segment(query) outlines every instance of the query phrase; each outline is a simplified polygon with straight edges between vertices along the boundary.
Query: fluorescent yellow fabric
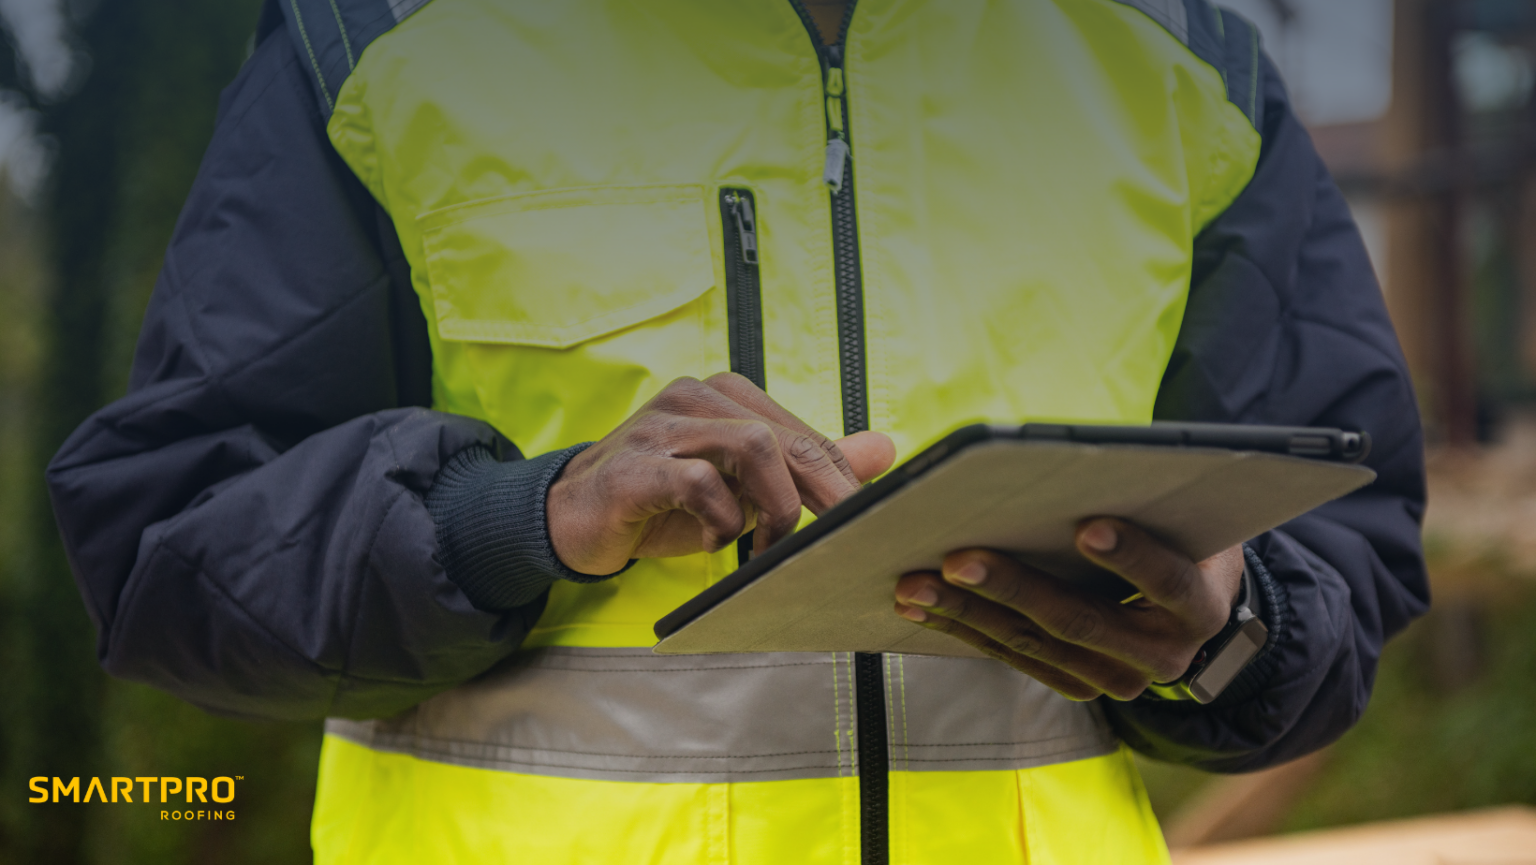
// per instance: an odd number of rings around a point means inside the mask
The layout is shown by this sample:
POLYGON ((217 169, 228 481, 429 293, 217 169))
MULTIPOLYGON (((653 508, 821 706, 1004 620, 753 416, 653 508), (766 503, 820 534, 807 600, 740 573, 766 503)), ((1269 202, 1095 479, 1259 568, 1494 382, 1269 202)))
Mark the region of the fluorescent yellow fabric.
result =
MULTIPOLYGON (((719 189, 751 188, 757 204, 768 393, 824 433, 841 434, 841 396, 829 199, 821 178, 826 134, 822 77, 810 38, 787 0, 688 2, 434 0, 367 48, 338 96, 328 131, 339 152, 393 218, 431 331, 436 408, 490 420, 529 456, 604 436, 676 376, 704 377, 729 368, 719 189)), ((859 220, 870 426, 891 434, 904 458, 962 422, 1055 419, 1146 422, 1183 315, 1194 235, 1244 188, 1258 156, 1259 137, 1226 95, 1222 77, 1141 12, 1110 0, 860 0, 848 36, 845 83, 859 220)), ((846 778, 718 786, 579 781, 458 768, 368 751, 333 739, 327 741, 315 826, 318 861, 855 862, 857 783, 846 778)), ((1158 862, 1166 857, 1134 772, 1122 755, 1017 772, 894 773, 891 790, 909 805, 891 816, 895 862, 1158 862)), ((529 645, 650 646, 654 620, 735 568, 732 550, 709 556, 643 561, 615 580, 586 586, 559 582, 529 645)))
POLYGON ((1168 854, 1129 752, 1123 748, 1112 755, 1012 772, 900 772, 891 774, 891 862, 896 863, 1102 863, 1106 865, 1167 862, 1168 854))
MULTIPOLYGON (((768 389, 778 401, 829 435, 841 433, 841 400, 829 205, 821 177, 825 136, 822 76, 804 27, 786 0, 721 3, 498 3, 491 0, 436 0, 369 47, 339 95, 329 131, 337 148, 395 220, 433 335, 436 407, 488 419, 531 455, 603 436, 673 378, 729 369, 718 189, 750 187, 757 196, 768 389)), ((1257 156, 1258 136, 1226 95, 1220 75, 1142 13, 1110 0, 999 3, 863 0, 850 27, 846 65, 863 267, 869 418, 908 455, 966 420, 1063 419, 1146 422, 1183 313, 1193 235, 1244 186, 1257 156)), ((639 563, 616 581, 586 586, 560 582, 530 645, 649 646, 653 621, 734 568, 731 554, 639 563)))
POLYGON ((854 144, 870 380, 871 428, 891 431, 906 455, 964 421, 1014 421, 1049 418, 1136 423, 1150 421, 1153 402, 1183 314, 1194 234, 1235 196, 1249 178, 1259 138, 1238 109, 1226 100, 1221 78, 1151 20, 1120 3, 1067 0, 1055 3, 861 3, 848 50, 849 103, 854 144))
MULTIPOLYGON (((572 863, 694 863, 716 865, 856 865, 859 861, 857 778, 718 784, 648 784, 574 780, 460 767, 371 750, 335 737, 326 737, 313 833, 316 861, 336 865, 480 865, 491 862, 572 863)), ((1168 857, 1127 752, 1022 771, 892 773, 892 865, 1031 863, 1164 863, 1168 857)))

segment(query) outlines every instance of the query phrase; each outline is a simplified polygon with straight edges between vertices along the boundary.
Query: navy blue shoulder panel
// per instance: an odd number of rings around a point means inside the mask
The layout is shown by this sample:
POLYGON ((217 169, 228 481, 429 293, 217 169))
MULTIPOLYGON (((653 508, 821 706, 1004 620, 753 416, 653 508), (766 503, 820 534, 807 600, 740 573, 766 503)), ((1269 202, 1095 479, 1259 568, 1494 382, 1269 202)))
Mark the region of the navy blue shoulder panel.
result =
POLYGON ((1202 0, 1184 0, 1188 13, 1190 36, 1188 44, 1192 51, 1221 72, 1226 83, 1229 101, 1239 107, 1257 129, 1263 129, 1262 110, 1263 101, 1260 97, 1260 60, 1261 52, 1259 32, 1253 24, 1232 11, 1218 8, 1202 0))
POLYGON ((280 7, 299 56, 308 63, 308 76, 327 117, 334 108, 336 96, 366 47, 397 24, 426 4, 429 0, 274 0, 280 7))
POLYGON ((1115 0, 1143 13, 1161 25, 1190 49, 1194 54, 1217 70, 1226 84, 1228 100, 1240 108, 1256 129, 1262 128, 1262 100, 1259 93, 1260 47, 1258 29, 1231 10, 1220 9, 1205 0, 1115 0))
MULTIPOLYGON (((310 80, 327 115, 333 110, 336 96, 366 46, 426 4, 430 0, 274 0, 280 5, 299 56, 308 61, 310 80)), ((1235 13, 1215 7, 1204 0, 1117 0, 1147 14, 1223 75, 1229 98, 1257 128, 1262 124, 1258 94, 1260 46, 1257 28, 1235 13)))

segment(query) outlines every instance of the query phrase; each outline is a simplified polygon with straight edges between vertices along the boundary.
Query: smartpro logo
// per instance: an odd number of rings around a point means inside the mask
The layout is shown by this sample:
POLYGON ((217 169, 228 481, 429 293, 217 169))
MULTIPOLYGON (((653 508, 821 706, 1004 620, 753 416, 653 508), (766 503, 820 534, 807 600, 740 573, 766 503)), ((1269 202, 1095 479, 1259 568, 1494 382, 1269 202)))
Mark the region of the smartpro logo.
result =
MULTIPOLYGON (((92 777, 87 779, 38 776, 29 779, 29 788, 33 794, 27 801, 32 804, 69 802, 80 803, 150 803, 154 801, 154 788, 158 787, 158 803, 169 803, 172 796, 184 795, 186 804, 231 804, 235 798, 237 781, 245 780, 243 776, 219 776, 210 780, 204 777, 110 777, 105 785, 100 777, 92 777), (137 801, 134 794, 136 784, 139 788, 137 801)), ((160 820, 235 820, 235 810, 161 810, 160 820)))

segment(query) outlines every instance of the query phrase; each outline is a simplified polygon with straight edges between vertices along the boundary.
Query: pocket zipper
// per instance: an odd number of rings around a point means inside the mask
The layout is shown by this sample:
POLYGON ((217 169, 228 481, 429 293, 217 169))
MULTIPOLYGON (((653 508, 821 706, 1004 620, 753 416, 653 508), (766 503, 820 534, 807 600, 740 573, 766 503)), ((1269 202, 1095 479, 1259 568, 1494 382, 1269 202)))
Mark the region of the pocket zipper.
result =
POLYGON ((726 188, 721 190, 720 199, 723 228, 731 371, 741 374, 766 391, 764 368, 758 239, 753 195, 749 190, 726 188))
MULTIPOLYGON (((753 195, 748 189, 724 188, 720 192, 720 207, 722 219, 731 371, 746 377, 760 388, 766 390, 757 224, 753 195)), ((739 538, 737 546, 739 564, 745 564, 751 556, 753 536, 750 532, 739 538)))

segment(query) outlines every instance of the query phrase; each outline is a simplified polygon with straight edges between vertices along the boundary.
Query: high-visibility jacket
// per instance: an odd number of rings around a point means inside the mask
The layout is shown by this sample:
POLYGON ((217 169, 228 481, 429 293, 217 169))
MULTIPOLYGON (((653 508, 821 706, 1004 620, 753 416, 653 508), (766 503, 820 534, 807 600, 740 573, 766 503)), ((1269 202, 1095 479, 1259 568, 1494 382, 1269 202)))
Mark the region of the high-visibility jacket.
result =
MULTIPOLYGON (((749 368, 778 402, 821 431, 883 430, 909 455, 962 422, 1051 418, 1146 423, 1183 317, 1195 235, 1246 186, 1260 143, 1252 119, 1258 48, 1252 30, 1202 4, 1024 0, 1008 3, 861 0, 838 50, 819 52, 801 9, 786 0, 723 3, 435 0, 371 43, 329 100, 331 142, 393 220, 431 328, 434 408, 485 419, 531 454, 603 437, 673 378, 749 368)), ((558 585, 522 653, 491 674, 388 720, 329 724, 313 833, 319 862, 854 862, 888 845, 890 862, 1151 862, 1167 856, 1133 765, 1094 704, 1074 704, 994 661, 833 655, 652 657, 654 621, 737 566, 734 550, 640 563, 610 582, 558 585)))
MULTIPOLYGON (((1274 73, 1241 20, 1192 0, 861 1, 839 54, 819 53, 787 0, 507 3, 507 10, 468 0, 267 0, 252 55, 229 90, 146 312, 127 394, 84 421, 49 464, 49 493, 106 670, 228 715, 334 721, 326 744, 313 833, 320 861, 1138 861, 1164 856, 1117 734, 1141 753, 1215 771, 1247 771, 1297 757, 1337 738, 1363 711, 1383 641, 1424 610, 1422 439, 1410 382, 1358 231, 1274 73), (894 434, 904 455, 966 418, 1160 419, 1350 427, 1371 431, 1376 484, 1248 541, 1272 639, 1217 704, 1068 703, 1000 664, 900 656, 651 657, 649 623, 734 564, 728 555, 639 564, 614 581, 557 587, 549 604, 485 600, 454 567, 429 502, 464 456, 495 455, 497 477, 528 477, 564 444, 601 435, 669 377, 730 367, 760 379, 770 394, 829 434, 867 424, 894 434), (839 198, 826 197, 828 137, 851 149, 839 198)), ((553 557, 538 524, 506 548, 553 557)), ((527 495, 513 524, 538 523, 527 495)))

